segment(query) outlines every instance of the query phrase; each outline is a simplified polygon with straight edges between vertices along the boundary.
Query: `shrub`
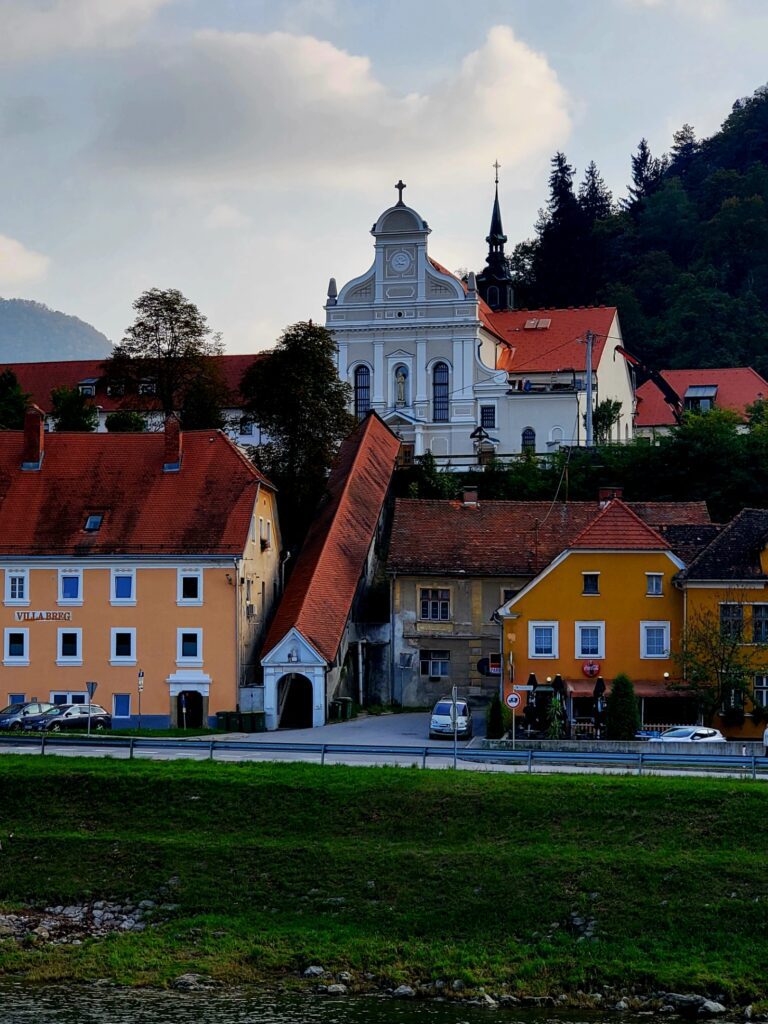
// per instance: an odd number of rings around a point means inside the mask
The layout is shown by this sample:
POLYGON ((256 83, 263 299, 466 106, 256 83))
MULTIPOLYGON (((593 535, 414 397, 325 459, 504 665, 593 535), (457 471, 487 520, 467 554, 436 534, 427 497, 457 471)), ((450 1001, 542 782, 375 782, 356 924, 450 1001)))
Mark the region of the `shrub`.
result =
POLYGON ((620 674, 613 681, 612 687, 606 703, 606 738, 613 740, 632 740, 640 727, 640 717, 637 700, 632 682, 625 674, 620 674))
POLYGON ((504 733, 504 728, 501 699, 498 692, 494 694, 489 707, 486 726, 486 735, 488 739, 500 739, 504 733))

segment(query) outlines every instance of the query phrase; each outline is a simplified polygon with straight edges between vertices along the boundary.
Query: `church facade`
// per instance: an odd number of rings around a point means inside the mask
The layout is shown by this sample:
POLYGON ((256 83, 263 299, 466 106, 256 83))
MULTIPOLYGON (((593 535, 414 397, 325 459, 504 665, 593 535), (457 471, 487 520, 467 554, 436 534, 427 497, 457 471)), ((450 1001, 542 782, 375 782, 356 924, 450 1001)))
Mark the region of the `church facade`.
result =
POLYGON ((630 368, 615 350, 621 343, 616 310, 604 307, 585 310, 518 311, 512 308, 512 287, 506 267, 497 187, 490 232, 487 267, 477 278, 471 272, 464 282, 428 255, 429 226, 418 212, 403 202, 401 181, 398 202, 383 212, 373 226, 374 256, 372 267, 337 290, 335 279, 329 283, 325 322, 338 344, 338 374, 352 386, 354 415, 360 420, 372 409, 403 439, 403 462, 430 452, 440 464, 462 469, 490 459, 528 452, 544 454, 565 444, 584 443, 586 330, 593 331, 593 401, 612 398, 621 404, 620 421, 610 439, 630 439, 634 396, 630 368))

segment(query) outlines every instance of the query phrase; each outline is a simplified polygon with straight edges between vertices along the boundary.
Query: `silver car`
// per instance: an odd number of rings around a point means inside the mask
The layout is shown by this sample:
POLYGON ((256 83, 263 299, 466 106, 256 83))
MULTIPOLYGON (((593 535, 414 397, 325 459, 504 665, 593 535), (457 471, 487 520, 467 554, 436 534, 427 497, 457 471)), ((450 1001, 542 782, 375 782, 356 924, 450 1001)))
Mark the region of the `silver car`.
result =
POLYGON ((453 711, 455 706, 456 712, 456 731, 459 738, 470 739, 473 733, 472 726, 472 712, 465 699, 457 699, 455 705, 451 697, 444 697, 438 701, 432 711, 430 720, 429 739, 453 737, 454 731, 453 711))
POLYGON ((652 738, 649 742, 726 742, 725 738, 719 730, 702 726, 679 726, 667 730, 658 737, 652 738))
POLYGON ((0 710, 0 730, 8 730, 17 731, 23 728, 24 719, 27 717, 42 714, 54 706, 49 702, 34 701, 28 702, 11 704, 0 710))

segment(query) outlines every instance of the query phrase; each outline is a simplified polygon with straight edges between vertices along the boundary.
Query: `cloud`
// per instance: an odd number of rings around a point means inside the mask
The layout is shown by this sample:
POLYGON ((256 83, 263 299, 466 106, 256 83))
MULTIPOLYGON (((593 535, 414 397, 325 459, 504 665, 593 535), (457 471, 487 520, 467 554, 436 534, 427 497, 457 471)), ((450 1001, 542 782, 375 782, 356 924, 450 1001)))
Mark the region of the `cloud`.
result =
POLYGON ((132 43, 136 33, 160 8, 173 0, 0 0, 0 61, 18 61, 76 49, 123 47, 132 43))
POLYGON ((251 222, 250 218, 235 207, 227 203, 222 202, 215 205, 209 212, 204 221, 205 226, 213 230, 242 228, 248 226, 251 222))
POLYGON ((151 63, 137 70, 122 92, 104 111, 104 125, 91 154, 106 168, 187 185, 212 184, 291 186, 302 184, 364 188, 383 174, 428 174, 433 184, 461 180, 468 170, 497 157, 511 169, 562 144, 570 128, 570 100, 544 56, 527 47, 506 25, 491 28, 484 43, 428 93, 396 94, 376 77, 369 58, 352 55, 316 37, 279 32, 263 34, 206 30, 169 51, 153 51, 151 63))
POLYGON ((716 21, 728 14, 729 6, 729 0, 623 0, 626 5, 651 9, 670 9, 682 15, 705 21, 716 21))
POLYGON ((11 288, 36 282, 45 277, 50 262, 48 257, 27 248, 17 240, 0 234, 0 288, 11 288))

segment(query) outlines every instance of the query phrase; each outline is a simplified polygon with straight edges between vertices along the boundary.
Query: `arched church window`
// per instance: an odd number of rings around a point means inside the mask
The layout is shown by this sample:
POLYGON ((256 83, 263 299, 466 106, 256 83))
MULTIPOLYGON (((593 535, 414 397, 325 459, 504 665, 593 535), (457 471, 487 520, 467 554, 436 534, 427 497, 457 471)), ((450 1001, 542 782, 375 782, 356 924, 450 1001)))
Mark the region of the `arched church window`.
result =
POLYGON ((439 362, 434 365, 433 372, 433 421, 438 422, 448 422, 449 418, 449 370, 447 364, 443 362, 439 362))
POLYGON ((488 287, 487 297, 488 305, 494 310, 499 304, 499 290, 497 286, 493 285, 488 287))
POLYGON ((360 365, 355 369, 354 378, 354 408, 355 416, 358 420, 362 420, 366 415, 370 409, 370 369, 364 365, 360 365))
POLYGON ((536 434, 532 427, 526 427, 522 433, 522 440, 521 447, 523 453, 535 453, 536 447, 536 434))

